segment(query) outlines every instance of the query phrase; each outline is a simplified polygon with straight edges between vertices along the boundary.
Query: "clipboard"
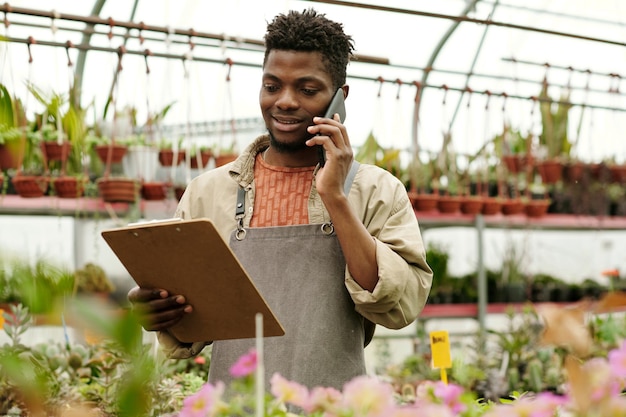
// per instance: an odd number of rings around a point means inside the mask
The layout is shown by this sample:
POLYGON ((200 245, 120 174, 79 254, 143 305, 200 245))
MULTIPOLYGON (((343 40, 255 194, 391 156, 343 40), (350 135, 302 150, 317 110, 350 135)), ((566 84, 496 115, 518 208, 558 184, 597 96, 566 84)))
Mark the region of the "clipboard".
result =
POLYGON ((284 329, 228 245, 223 239, 211 221, 205 218, 189 220, 179 219, 138 223, 123 227, 101 231, 101 235, 127 270, 133 279, 140 287, 165 289, 171 294, 183 294, 194 309, 168 331, 179 340, 185 343, 255 337, 255 315, 260 312, 263 316, 263 336, 284 336, 284 329))

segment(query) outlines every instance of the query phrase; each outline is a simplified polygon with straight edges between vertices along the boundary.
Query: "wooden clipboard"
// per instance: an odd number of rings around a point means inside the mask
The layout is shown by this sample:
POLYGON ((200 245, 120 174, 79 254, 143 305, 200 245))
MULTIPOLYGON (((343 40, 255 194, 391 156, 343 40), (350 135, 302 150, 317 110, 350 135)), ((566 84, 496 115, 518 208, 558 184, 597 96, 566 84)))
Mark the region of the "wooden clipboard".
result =
POLYGON ((211 221, 207 219, 175 220, 145 222, 114 229, 105 230, 100 233, 136 283, 141 287, 166 289, 170 294, 184 295, 194 310, 169 330, 181 342, 192 342, 247 338, 255 337, 255 315, 260 312, 263 316, 263 336, 284 336, 283 328, 228 245, 222 238, 211 221))

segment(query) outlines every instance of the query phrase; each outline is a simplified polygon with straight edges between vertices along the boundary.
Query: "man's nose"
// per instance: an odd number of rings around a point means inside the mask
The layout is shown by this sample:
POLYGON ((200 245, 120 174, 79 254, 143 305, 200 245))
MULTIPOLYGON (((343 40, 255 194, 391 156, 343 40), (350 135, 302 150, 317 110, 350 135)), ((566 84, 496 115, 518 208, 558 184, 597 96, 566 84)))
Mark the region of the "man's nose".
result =
POLYGON ((284 110, 289 109, 293 109, 298 107, 298 101, 294 90, 284 89, 281 93, 276 101, 276 106, 279 108, 284 110))

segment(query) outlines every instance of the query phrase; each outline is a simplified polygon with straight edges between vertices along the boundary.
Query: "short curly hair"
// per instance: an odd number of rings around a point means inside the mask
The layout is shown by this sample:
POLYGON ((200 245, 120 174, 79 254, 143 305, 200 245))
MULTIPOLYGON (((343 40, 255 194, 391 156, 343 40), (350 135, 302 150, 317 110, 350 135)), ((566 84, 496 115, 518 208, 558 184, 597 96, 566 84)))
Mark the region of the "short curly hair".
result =
POLYGON ((278 14, 268 25, 264 38, 266 50, 263 63, 264 67, 269 53, 273 50, 282 50, 312 52, 320 52, 331 76, 335 89, 345 85, 346 79, 347 65, 353 57, 354 43, 352 37, 344 33, 342 24, 329 20, 325 14, 319 13, 312 9, 307 9, 301 12, 291 11, 286 14, 278 14))

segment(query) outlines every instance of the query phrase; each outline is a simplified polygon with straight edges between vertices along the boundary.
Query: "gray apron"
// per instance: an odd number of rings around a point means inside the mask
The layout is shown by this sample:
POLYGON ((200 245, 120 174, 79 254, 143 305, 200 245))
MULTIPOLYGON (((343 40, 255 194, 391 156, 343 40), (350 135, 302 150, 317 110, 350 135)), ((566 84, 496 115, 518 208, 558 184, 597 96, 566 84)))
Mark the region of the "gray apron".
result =
MULTIPOLYGON (((344 284, 345 260, 336 236, 332 231, 332 225, 303 225, 246 229, 241 235, 241 229, 234 231, 230 239, 230 246, 251 277, 259 291, 285 329, 285 336, 264 338, 264 352, 265 380, 268 388, 271 376, 276 372, 289 380, 297 382, 311 388, 317 386, 341 388, 348 381, 359 375, 365 374, 364 348, 365 342, 364 318, 357 312, 344 284)), ((240 339, 213 342, 209 382, 223 381, 228 385, 231 378, 228 370, 236 360, 255 346, 255 339, 240 339)), ((349 176, 346 187, 349 191, 353 176, 349 176)))

